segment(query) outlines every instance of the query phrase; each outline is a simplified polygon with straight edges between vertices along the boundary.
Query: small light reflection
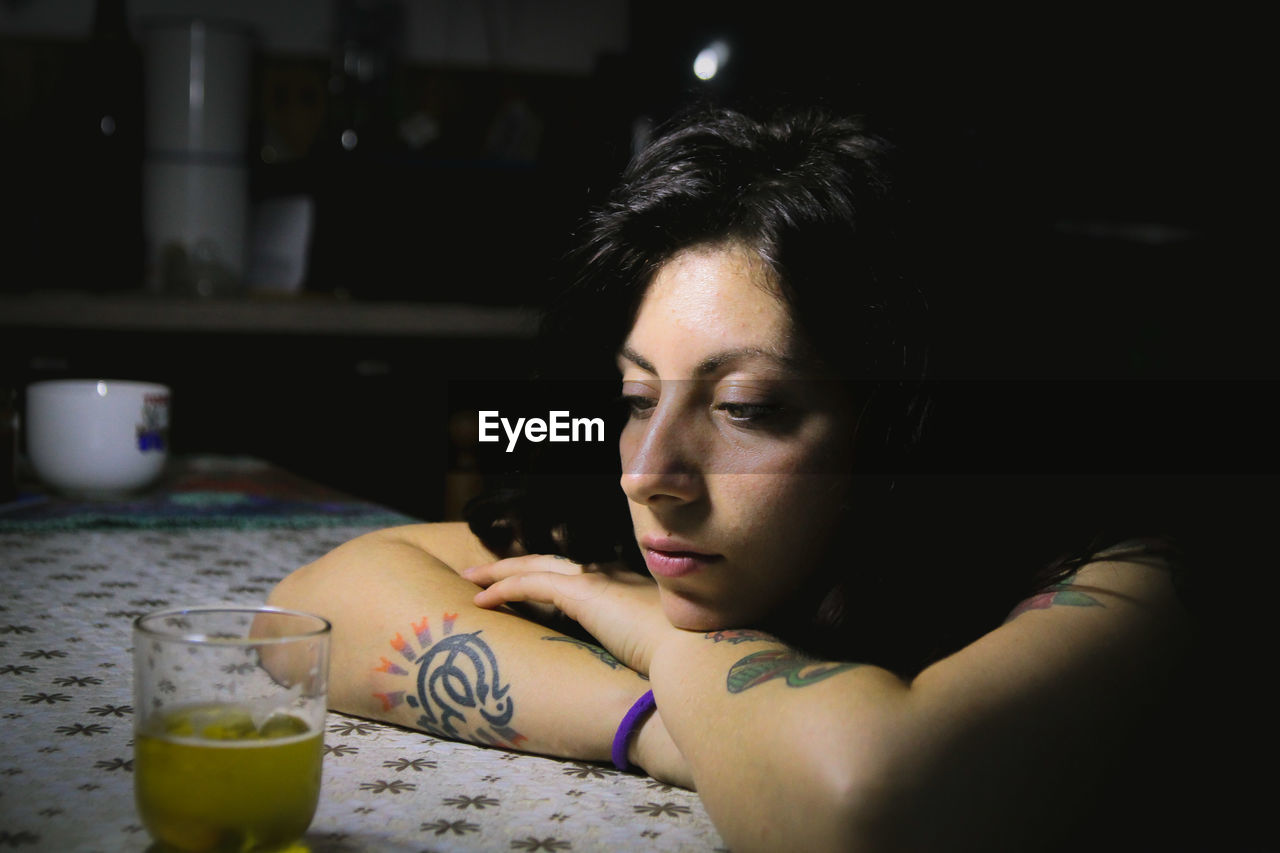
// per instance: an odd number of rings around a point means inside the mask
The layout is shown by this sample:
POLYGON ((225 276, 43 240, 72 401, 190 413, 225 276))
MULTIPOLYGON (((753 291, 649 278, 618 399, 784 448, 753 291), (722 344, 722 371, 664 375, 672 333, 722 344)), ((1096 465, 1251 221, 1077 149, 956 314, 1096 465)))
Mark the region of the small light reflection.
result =
POLYGON ((716 40, 698 53, 693 65, 694 74, 701 80, 710 80, 720 71, 727 62, 729 57, 729 46, 722 40, 716 40))
POLYGON ((99 396, 105 397, 108 393, 108 387, 107 382, 99 380, 97 383, 96 389, 99 396))
POLYGON ((358 143, 358 137, 355 131, 351 129, 347 129, 341 134, 340 141, 344 150, 350 151, 355 149, 358 143))
POLYGON ((116 129, 116 122, 113 116, 109 115, 104 115, 100 121, 100 131, 105 136, 112 136, 116 129))

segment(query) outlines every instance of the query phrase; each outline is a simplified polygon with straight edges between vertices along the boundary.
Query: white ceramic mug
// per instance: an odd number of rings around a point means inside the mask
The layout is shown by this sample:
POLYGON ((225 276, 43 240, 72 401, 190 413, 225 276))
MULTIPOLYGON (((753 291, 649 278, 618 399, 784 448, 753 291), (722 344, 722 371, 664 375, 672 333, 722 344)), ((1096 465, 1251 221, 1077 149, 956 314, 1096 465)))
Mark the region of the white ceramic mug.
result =
POLYGON ((170 388, 162 384, 121 380, 69 379, 35 382, 27 387, 23 428, 28 458, 37 476, 48 486, 67 494, 86 497, 112 497, 140 490, 152 484, 162 473, 169 453, 170 388))

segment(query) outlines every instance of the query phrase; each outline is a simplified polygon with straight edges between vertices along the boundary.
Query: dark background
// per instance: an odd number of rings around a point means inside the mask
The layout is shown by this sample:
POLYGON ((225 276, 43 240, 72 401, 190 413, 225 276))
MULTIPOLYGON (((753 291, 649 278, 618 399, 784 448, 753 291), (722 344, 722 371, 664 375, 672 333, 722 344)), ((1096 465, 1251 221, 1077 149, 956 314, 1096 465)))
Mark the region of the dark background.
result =
MULTIPOLYGON (((1264 251, 1275 219, 1262 25, 1230 10, 1134 6, 1029 12, 850 9, 803 1, 748 8, 728 3, 630 3, 627 50, 601 54, 584 74, 428 65, 398 58, 396 2, 340 0, 334 26, 387 60, 385 72, 363 83, 343 73, 338 58, 256 53, 248 162, 253 200, 306 193, 317 207, 303 300, 543 307, 555 292, 577 221, 605 194, 630 156, 637 122, 654 125, 697 99, 753 106, 809 100, 872 116, 906 153, 905 183, 927 237, 922 266, 934 331, 931 371, 977 415, 953 409, 943 448, 948 465, 1116 466, 1233 475, 1276 472, 1269 401, 1277 374, 1273 264, 1264 251), (536 149, 515 150, 492 143, 492 129, 512 103, 523 103, 541 122, 536 149), (729 64, 710 82, 693 78, 692 57, 716 37, 730 45, 729 64), (426 145, 411 146, 397 128, 413 114, 431 115, 438 132, 426 145), (348 152, 337 141, 343 129, 358 128, 361 144, 348 152)), ((497 407, 467 386, 473 379, 523 380, 533 344, 524 339, 228 332, 43 329, 1 326, 0 383, 18 390, 31 379, 105 373, 170 382, 175 388, 175 449, 256 454, 425 518, 445 512, 439 476, 458 461, 445 434, 448 414, 473 405, 497 407)), ((141 292, 141 63, 137 37, 104 14, 83 40, 5 37, 0 223, 4 252, 0 294, 141 292), (108 107, 120 116, 120 132, 105 140, 96 119, 108 107)))
MULTIPOLYGON (((662 2, 630 3, 627 50, 603 54, 586 74, 431 66, 396 60, 394 3, 340 3, 337 20, 391 58, 386 73, 365 84, 332 87, 334 58, 260 53, 255 57, 249 186, 254 200, 301 192, 316 200, 316 224, 303 298, 542 307, 558 288, 559 261, 589 205, 600 201, 629 157, 637 119, 657 123, 695 99, 754 105, 810 99, 874 116, 906 151, 915 208, 932 231, 925 283, 935 328, 933 374, 951 379, 996 378, 1045 393, 1021 410, 1025 421, 1081 411, 1078 380, 1135 381, 1159 390, 1178 470, 1275 473, 1264 406, 1278 371, 1272 330, 1274 275, 1264 249, 1274 221, 1261 22, 1229 10, 1077 6, 1055 11, 891 11, 800 2, 754 6, 662 2), (538 117, 543 129, 535 152, 511 153, 488 141, 503 106, 520 100, 538 117), (727 68, 709 83, 692 77, 692 58, 715 37, 732 48, 727 68), (416 110, 436 119, 439 135, 423 147, 408 146, 396 127, 416 110), (293 147, 267 163, 258 147, 271 138, 288 138, 293 147), (360 129, 360 146, 349 153, 336 140, 347 126, 360 129)), ((469 377, 522 378, 529 341, 206 333, 60 332, 5 326, 1 382, 16 389, 32 379, 105 369, 171 382, 191 417, 175 420, 178 449, 255 453, 429 518, 440 515, 438 472, 450 463, 443 434, 450 387, 469 377), (417 484, 391 474, 397 454, 409 454, 417 484)), ((121 115, 141 117, 139 49, 103 26, 79 41, 5 37, 1 229, 4 250, 3 295, 72 290, 111 294, 141 289, 140 124, 127 122, 109 143, 96 133, 96 111, 113 98, 121 115)), ((1103 466, 1119 458, 1105 433, 1083 442, 1080 456, 1103 466)), ((987 429, 955 439, 997 441, 987 429)))
MULTIPOLYGON (((257 56, 249 164, 254 198, 304 191, 317 199, 318 219, 307 290, 362 298, 541 305, 553 290, 554 259, 571 244, 573 223, 607 190, 630 155, 632 122, 644 115, 657 122, 695 97, 738 103, 814 99, 875 116, 912 155, 919 197, 952 237, 954 281, 937 285, 938 311, 1001 325, 1018 339, 972 355, 1003 366, 1066 360, 1056 345, 1083 333, 1097 341, 1122 331, 1128 339, 1119 363, 1140 370, 1204 371, 1208 362, 1234 373, 1269 354, 1251 335, 1265 272, 1254 265, 1271 222, 1268 107, 1259 21, 1227 11, 1134 7, 1035 13, 897 13, 861 8, 839 15, 823 4, 798 2, 747 10, 736 4, 631 3, 627 52, 601 55, 592 74, 433 67, 393 60, 386 75, 334 94, 326 85, 335 72, 329 57, 257 56), (532 157, 510 157, 485 140, 502 104, 523 100, 542 121, 543 133, 532 157), (690 74, 692 57, 715 37, 733 49, 725 72, 705 84, 690 74), (423 148, 411 148, 396 134, 397 121, 422 110, 437 118, 440 135, 423 148), (270 164, 258 156, 258 144, 279 127, 293 132, 294 150, 270 164), (337 134, 348 126, 362 130, 356 152, 342 151, 337 134), (306 100, 308 121, 296 118, 306 100)), ((41 287, 136 289, 141 251, 134 176, 142 142, 123 122, 110 150, 82 119, 130 87, 137 54, 87 34, 84 42, 5 38, 4 182, 5 292, 41 287)))

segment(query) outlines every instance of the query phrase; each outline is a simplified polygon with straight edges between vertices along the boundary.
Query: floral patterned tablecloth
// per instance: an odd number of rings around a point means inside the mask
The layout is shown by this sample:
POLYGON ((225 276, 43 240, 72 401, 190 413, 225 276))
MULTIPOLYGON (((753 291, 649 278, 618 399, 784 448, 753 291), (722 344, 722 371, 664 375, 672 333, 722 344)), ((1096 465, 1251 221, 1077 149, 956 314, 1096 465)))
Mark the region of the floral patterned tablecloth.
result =
MULTIPOLYGON (((280 577, 371 527, 368 523, 334 525, 279 517, 274 525, 220 526, 205 521, 187 528, 170 515, 163 525, 108 523, 101 507, 81 528, 65 524, 66 514, 50 507, 63 521, 45 530, 30 520, 0 527, 0 848, 70 851, 143 851, 150 843, 133 805, 131 620, 157 608, 206 603, 260 603, 280 577)), ((561 761, 444 741, 416 732, 330 712, 327 722, 322 800, 306 840, 315 853, 358 851, 473 851, 718 850, 723 845, 695 794, 603 765, 561 761)))

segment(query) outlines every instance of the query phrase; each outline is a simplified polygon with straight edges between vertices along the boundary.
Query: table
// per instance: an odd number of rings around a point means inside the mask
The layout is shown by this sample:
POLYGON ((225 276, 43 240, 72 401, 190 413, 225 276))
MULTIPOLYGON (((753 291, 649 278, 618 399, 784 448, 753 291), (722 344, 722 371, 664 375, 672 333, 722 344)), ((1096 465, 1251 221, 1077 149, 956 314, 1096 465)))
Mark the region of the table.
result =
MULTIPOLYGON (((210 603, 260 603, 283 575, 364 531, 413 520, 296 477, 259 459, 201 457, 178 460, 159 488, 137 500, 111 504, 78 503, 24 489, 17 503, 0 506, 0 714, 0 848, 70 851, 142 851, 150 843, 133 807, 131 625, 138 614, 165 607, 210 603)), ((724 847, 695 793, 602 765, 511 753, 428 737, 421 733, 330 711, 326 725, 324 777, 320 805, 306 840, 315 853, 470 851, 718 850, 724 847)))

